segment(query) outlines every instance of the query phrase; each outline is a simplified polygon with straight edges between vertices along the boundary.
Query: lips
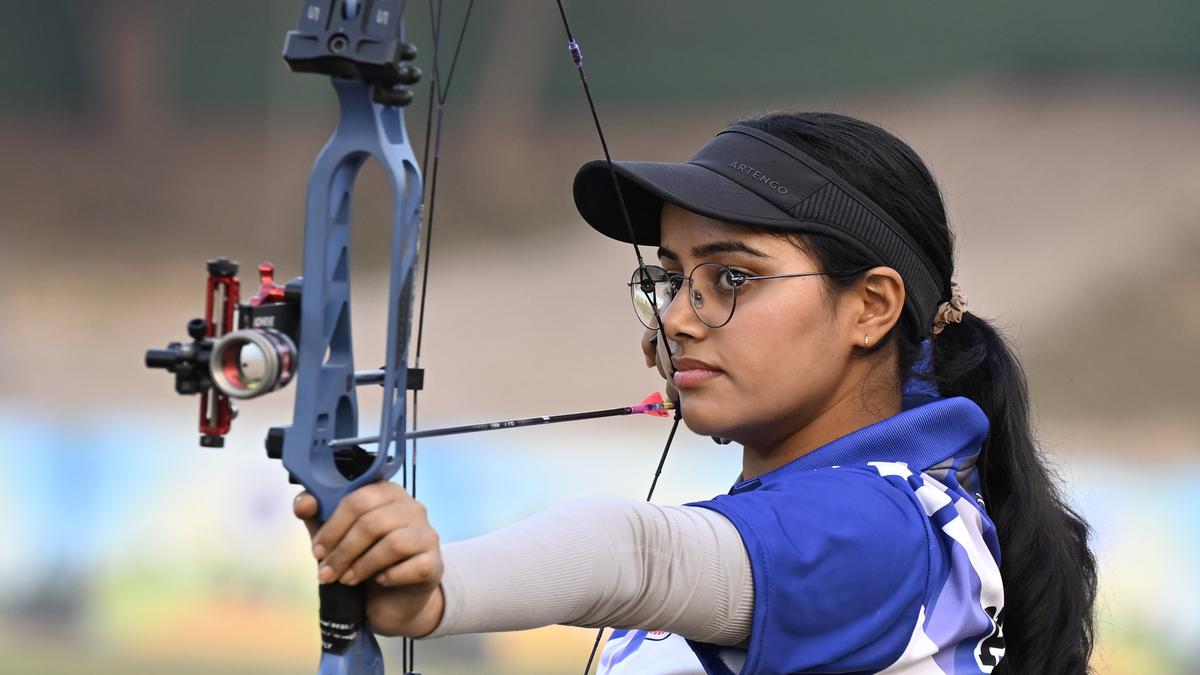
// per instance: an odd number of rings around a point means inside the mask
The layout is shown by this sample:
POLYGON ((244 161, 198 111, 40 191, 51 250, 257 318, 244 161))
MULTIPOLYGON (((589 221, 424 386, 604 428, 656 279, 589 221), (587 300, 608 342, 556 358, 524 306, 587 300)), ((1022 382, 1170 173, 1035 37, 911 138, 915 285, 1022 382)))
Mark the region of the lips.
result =
POLYGON ((676 370, 673 375, 672 380, 676 387, 680 389, 685 389, 697 387, 724 374, 719 368, 698 359, 687 357, 682 357, 674 360, 676 370))

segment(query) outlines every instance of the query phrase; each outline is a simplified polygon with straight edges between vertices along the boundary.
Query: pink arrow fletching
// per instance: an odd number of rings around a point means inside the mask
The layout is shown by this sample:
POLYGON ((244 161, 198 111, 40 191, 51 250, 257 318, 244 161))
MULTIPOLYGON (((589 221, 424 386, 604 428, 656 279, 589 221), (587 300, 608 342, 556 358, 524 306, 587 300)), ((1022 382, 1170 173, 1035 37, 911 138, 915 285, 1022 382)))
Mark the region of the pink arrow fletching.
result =
POLYGON ((671 416, 668 410, 674 409, 675 406, 673 402, 664 400, 661 393, 656 391, 642 401, 640 405, 634 406, 630 408, 631 413, 637 413, 665 417, 671 416))

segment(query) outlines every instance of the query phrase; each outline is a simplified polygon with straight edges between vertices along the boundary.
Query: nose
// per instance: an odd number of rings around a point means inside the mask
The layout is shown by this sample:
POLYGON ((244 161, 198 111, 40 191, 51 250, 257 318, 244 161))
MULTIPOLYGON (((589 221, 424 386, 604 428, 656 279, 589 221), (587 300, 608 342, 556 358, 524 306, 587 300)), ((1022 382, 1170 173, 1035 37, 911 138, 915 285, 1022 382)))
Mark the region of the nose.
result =
POLYGON ((699 319, 691 304, 691 294, 695 292, 691 287, 690 283, 685 283, 685 287, 681 289, 675 298, 660 313, 660 319, 663 324, 664 331, 668 337, 673 342, 688 338, 695 338, 701 336, 706 327, 699 319))

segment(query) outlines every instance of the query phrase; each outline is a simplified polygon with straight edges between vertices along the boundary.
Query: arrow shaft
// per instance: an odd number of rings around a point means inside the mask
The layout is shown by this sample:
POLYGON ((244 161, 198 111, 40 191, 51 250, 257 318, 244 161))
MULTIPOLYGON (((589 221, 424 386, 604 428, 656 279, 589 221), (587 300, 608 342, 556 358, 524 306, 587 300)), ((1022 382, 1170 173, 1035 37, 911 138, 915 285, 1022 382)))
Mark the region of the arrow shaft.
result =
MULTIPOLYGON (((565 422, 644 413, 674 408, 672 403, 658 403, 565 414, 533 417, 413 431, 405 434, 406 440, 446 436, 565 422)), ((378 435, 332 440, 329 445, 336 448, 376 443, 380 442, 378 435)))

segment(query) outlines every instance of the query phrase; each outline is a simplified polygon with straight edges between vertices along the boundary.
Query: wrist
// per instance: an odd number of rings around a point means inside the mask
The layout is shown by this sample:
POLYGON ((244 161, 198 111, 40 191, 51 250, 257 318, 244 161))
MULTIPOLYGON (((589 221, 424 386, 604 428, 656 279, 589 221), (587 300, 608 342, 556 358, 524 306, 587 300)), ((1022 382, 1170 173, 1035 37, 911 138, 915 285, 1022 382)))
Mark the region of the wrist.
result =
POLYGON ((442 589, 440 584, 430 593, 425 603, 415 615, 410 613, 415 591, 411 587, 406 589, 389 588, 374 585, 370 588, 367 609, 369 626, 372 632, 381 636, 394 637, 421 638, 430 635, 441 624, 445 604, 442 589))
POLYGON ((404 636, 412 638, 423 638, 434 632, 440 624, 444 615, 445 601, 443 590, 440 583, 434 590, 425 606, 418 615, 412 621, 408 630, 404 631, 404 636))

